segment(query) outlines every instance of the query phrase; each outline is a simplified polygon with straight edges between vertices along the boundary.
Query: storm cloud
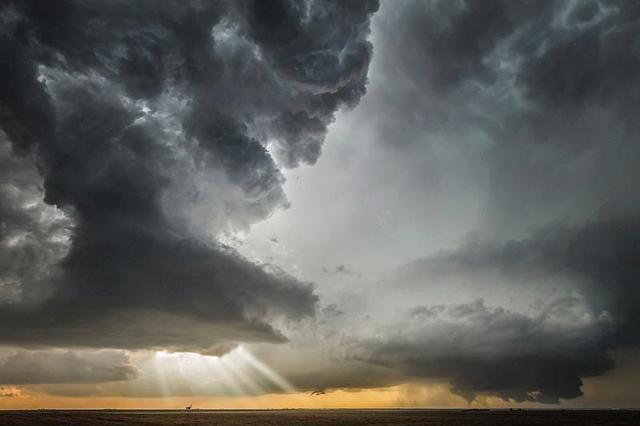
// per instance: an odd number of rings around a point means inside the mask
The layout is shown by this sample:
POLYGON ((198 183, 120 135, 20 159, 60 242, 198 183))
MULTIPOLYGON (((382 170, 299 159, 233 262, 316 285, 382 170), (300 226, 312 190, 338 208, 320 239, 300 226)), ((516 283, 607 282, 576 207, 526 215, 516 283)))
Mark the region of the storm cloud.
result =
MULTIPOLYGON (((394 325, 386 328, 383 339, 366 339, 355 345, 356 358, 399 368, 416 377, 450 379, 453 391, 472 401, 479 392, 519 401, 556 402, 581 396, 582 378, 606 373, 615 365, 609 356, 610 350, 625 348, 637 343, 638 312, 634 303, 627 303, 637 298, 637 274, 633 258, 638 246, 636 224, 625 219, 593 221, 579 228, 563 224, 552 224, 538 231, 529 239, 504 243, 472 242, 454 251, 415 261, 401 270, 394 282, 406 293, 416 295, 435 285, 456 288, 454 282, 488 285, 500 289, 498 282, 511 289, 513 294, 532 286, 540 292, 525 309, 490 306, 482 299, 467 303, 415 307, 394 325)), ((509 305, 508 300, 494 302, 509 305)))
POLYGON ((2 269, 2 296, 0 337, 4 344, 130 348, 157 347, 218 353, 221 347, 243 341, 285 341, 285 337, 269 323, 276 318, 295 319, 314 314, 316 298, 311 285, 248 260, 220 242, 226 233, 247 227, 287 205, 280 168, 317 161, 327 128, 338 108, 354 106, 364 93, 372 47, 367 40, 370 16, 377 10, 377 3, 285 2, 35 2, 4 2, 1 11, 0 119, 7 140, 2 147, 3 174, 1 262, 11 266, 2 269))
MULTIPOLYGON (((634 113, 640 105, 638 31, 640 12, 636 5, 622 2, 438 2, 409 1, 396 8, 386 6, 379 17, 375 47, 386 53, 373 69, 391 83, 362 106, 388 112, 373 128, 384 136, 377 141, 387 152, 406 152, 406 158, 417 165, 408 171, 407 190, 416 197, 422 196, 410 186, 422 181, 425 193, 442 180, 447 185, 447 197, 439 207, 457 220, 460 206, 476 213, 476 221, 457 248, 429 250, 430 254, 408 263, 367 295, 376 327, 341 341, 350 357, 403 371, 407 376, 449 380, 452 391, 471 401, 479 394, 492 395, 508 400, 556 403, 582 395, 582 378, 605 374, 615 367, 610 355, 612 350, 627 350, 638 345, 638 272, 640 205, 633 183, 638 181, 638 140, 640 133, 634 113), (425 153, 441 159, 458 173, 454 176, 432 157, 414 158, 425 153), (390 301, 405 314, 393 314, 376 297, 390 301), (453 203, 451 192, 457 189, 470 200, 453 203)), ((425 247, 435 237, 424 233, 425 247)))
POLYGON ((21 350, 12 352, 0 365, 0 382, 4 384, 19 385, 74 383, 99 383, 115 381, 126 381, 135 378, 138 373, 136 368, 131 363, 129 358, 124 352, 112 350, 86 351, 53 350, 43 351, 30 351, 21 350))
POLYGON ((640 343, 639 325, 640 182, 640 5, 622 1, 417 1, 361 2, 316 1, 140 2, 5 2, 0 10, 0 340, 29 354, 11 359, 3 380, 12 385, 36 371, 47 392, 135 395, 226 395, 234 380, 218 370, 243 366, 258 386, 246 392, 378 387, 409 383, 448 383, 456 401, 503 400, 513 403, 560 403, 588 400, 589 381, 597 376, 603 383, 640 343), (65 366, 75 356, 93 372, 87 376, 48 377, 36 361, 40 353, 44 364, 65 366), (254 370, 249 361, 254 356, 285 379, 287 387, 254 370), (185 359, 211 367, 223 380, 178 368, 185 359), (152 376, 159 365, 169 372, 175 388, 163 389, 152 376), (94 370, 89 356, 104 347, 131 350, 97 358, 94 370), (194 354, 155 353, 145 349, 197 352, 218 357, 198 359, 194 354), (111 381, 100 390, 92 389, 96 381, 111 381))
POLYGON ((385 364, 396 363, 416 374, 431 377, 445 376, 452 379, 453 391, 471 399, 479 392, 493 393, 508 399, 552 402, 581 395, 581 377, 603 374, 615 366, 609 356, 612 350, 630 349, 639 344, 638 275, 637 260, 640 247, 640 216, 635 212, 627 215, 595 218, 581 225, 572 225, 565 222, 553 223, 536 230, 529 238, 503 243, 472 241, 453 251, 416 261, 401 270, 396 280, 409 292, 441 282, 503 282, 516 293, 530 287, 539 288, 541 297, 532 302, 526 315, 500 307, 488 307, 482 299, 473 303, 449 305, 446 317, 443 305, 416 307, 404 323, 405 329, 398 329, 388 341, 370 342, 366 357, 385 364))

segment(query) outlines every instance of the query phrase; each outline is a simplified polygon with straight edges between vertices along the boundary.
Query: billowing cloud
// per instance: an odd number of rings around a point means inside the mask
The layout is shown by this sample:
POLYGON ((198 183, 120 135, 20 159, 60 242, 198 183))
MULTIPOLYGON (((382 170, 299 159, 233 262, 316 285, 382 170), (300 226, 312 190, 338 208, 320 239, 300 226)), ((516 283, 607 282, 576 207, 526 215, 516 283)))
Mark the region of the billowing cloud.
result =
POLYGON ((286 338, 270 324, 275 318, 297 319, 314 313, 316 298, 311 285, 251 262, 220 242, 226 233, 246 228, 287 204, 282 187, 284 179, 271 152, 286 166, 317 161, 326 130, 337 108, 354 106, 364 93, 372 47, 367 40, 370 16, 377 10, 377 3, 286 2, 67 2, 7 2, 1 8, 0 123, 10 144, 2 146, 2 162, 15 167, 3 169, 2 246, 0 261, 11 266, 3 271, 0 337, 3 343, 27 346, 72 346, 129 348, 160 347, 174 349, 215 352, 241 341, 282 341, 286 338), (45 200, 34 198, 41 186, 45 200))
POLYGON ((0 230, 0 300, 6 303, 21 301, 25 303, 36 303, 51 290, 50 277, 56 273, 58 262, 68 253, 71 222, 63 213, 54 207, 44 203, 39 186, 41 182, 37 169, 29 159, 12 155, 10 145, 4 133, 0 133, 0 230))
POLYGON ((445 380, 451 382, 451 391, 471 401, 479 394, 498 395, 506 400, 546 402, 559 402, 559 398, 570 399, 581 395, 582 378, 605 373, 614 365, 606 351, 605 337, 608 324, 605 319, 584 321, 583 317, 572 317, 562 310, 567 307, 556 303, 553 312, 532 317, 513 312, 500 307, 490 309, 481 300, 470 304, 451 305, 448 315, 436 320, 414 319, 387 330, 384 338, 359 340, 349 352, 355 358, 403 371, 408 377, 445 380))
POLYGON ((412 300, 433 299, 444 288, 453 293, 468 285, 476 285, 494 300, 491 307, 482 298, 470 303, 456 303, 416 306, 400 317, 365 337, 345 340, 349 357, 404 371, 407 376, 450 380, 453 392, 472 400, 479 394, 490 394, 517 401, 556 402, 581 396, 582 378, 603 374, 615 366, 609 354, 614 350, 630 349, 639 343, 638 272, 635 259, 640 255, 640 219, 636 213, 595 218, 581 225, 558 222, 537 229, 529 238, 501 243, 471 240, 459 248, 415 261, 401 269, 392 281, 395 288, 403 291, 404 299, 396 299, 396 306, 405 306, 412 300), (512 301, 519 293, 530 303, 525 306, 512 301))

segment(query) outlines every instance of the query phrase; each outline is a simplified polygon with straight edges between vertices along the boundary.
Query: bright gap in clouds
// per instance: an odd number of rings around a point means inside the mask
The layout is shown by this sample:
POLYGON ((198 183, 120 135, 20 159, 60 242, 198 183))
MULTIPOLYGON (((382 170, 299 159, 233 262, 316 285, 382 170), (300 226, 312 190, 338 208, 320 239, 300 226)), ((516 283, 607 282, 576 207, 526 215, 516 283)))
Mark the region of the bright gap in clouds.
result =
POLYGON ((141 369, 146 373, 142 375, 155 382, 160 392, 160 396, 165 398, 176 395, 196 395, 204 393, 215 395, 241 396, 259 395, 272 392, 287 393, 295 393, 299 391, 279 374, 263 362, 255 357, 248 349, 241 345, 223 356, 210 356, 187 352, 177 352, 157 351, 145 362, 141 363, 141 369))

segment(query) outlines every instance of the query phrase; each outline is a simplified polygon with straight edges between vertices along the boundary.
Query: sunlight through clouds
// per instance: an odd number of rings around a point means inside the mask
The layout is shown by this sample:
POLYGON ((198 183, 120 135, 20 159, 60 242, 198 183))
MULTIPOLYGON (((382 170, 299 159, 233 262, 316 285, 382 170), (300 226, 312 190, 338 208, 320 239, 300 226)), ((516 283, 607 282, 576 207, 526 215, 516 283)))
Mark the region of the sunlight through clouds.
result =
POLYGON ((139 380, 133 381, 128 384, 131 388, 136 389, 141 387, 158 390, 158 396, 165 397, 180 395, 196 395, 201 394, 229 396, 234 395, 239 397, 257 395, 276 392, 293 394, 299 391, 285 379, 263 362, 255 357, 245 346, 240 346, 223 356, 209 356, 186 352, 177 352, 157 351, 150 355, 137 355, 145 356, 145 360, 140 359, 142 373, 139 380))

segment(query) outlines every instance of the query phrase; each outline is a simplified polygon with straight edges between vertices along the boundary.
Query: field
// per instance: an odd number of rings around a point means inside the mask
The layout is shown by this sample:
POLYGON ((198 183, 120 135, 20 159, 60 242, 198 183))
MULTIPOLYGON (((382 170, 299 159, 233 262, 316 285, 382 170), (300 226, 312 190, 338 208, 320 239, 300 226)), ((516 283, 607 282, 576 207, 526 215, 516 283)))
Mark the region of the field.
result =
POLYGON ((640 411, 624 410, 399 410, 220 410, 164 411, 70 410, 0 411, 0 425, 120 425, 124 424, 145 425, 507 425, 640 425, 640 411))

